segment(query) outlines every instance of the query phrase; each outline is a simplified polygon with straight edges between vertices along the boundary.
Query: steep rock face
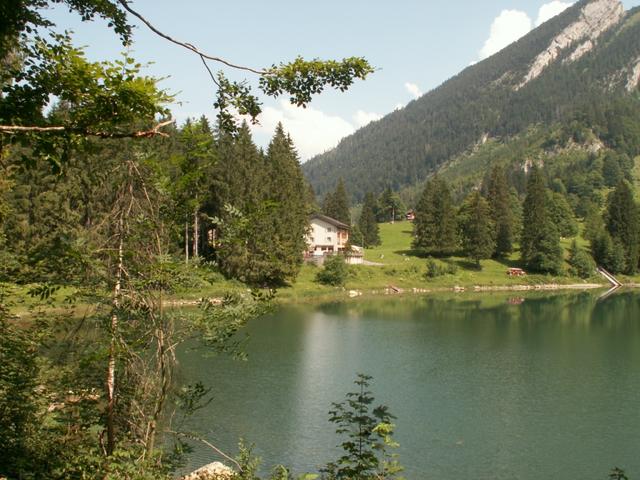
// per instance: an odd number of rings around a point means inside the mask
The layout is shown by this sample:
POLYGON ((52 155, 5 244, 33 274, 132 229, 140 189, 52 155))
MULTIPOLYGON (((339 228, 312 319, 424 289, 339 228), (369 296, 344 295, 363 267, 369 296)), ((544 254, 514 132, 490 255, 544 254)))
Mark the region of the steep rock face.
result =
POLYGON ((585 5, 582 10, 578 20, 567 27, 551 41, 550 45, 535 58, 523 80, 515 89, 518 90, 542 74, 542 72, 560 56, 562 52, 581 41, 586 40, 579 45, 569 57, 570 61, 575 61, 593 49, 596 39, 603 33, 620 22, 624 18, 625 10, 619 0, 596 0, 585 5))
POLYGON ((630 92, 637 88, 640 83, 640 57, 638 57, 635 62, 635 66, 632 67, 627 80, 626 89, 630 92))
POLYGON ((565 60, 565 63, 569 62, 573 62, 577 60, 583 56, 594 48, 595 43, 590 39, 583 43, 578 46, 572 53, 569 58, 565 60))

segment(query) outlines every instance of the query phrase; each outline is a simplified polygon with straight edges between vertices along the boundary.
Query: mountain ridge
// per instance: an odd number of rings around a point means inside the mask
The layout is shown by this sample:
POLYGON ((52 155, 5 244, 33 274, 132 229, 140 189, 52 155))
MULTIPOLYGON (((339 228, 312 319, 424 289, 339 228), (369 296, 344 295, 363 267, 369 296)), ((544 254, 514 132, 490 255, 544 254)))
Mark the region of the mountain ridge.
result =
POLYGON ((303 165, 303 170, 318 195, 322 195, 333 188, 340 177, 344 179, 355 201, 361 200, 367 191, 379 192, 388 186, 396 190, 418 184, 448 161, 467 150, 485 136, 495 137, 516 135, 537 124, 568 123, 582 117, 605 117, 612 99, 626 96, 636 103, 635 97, 627 94, 636 90, 640 76, 640 7, 626 11, 618 0, 581 0, 496 54, 463 70, 420 98, 372 123, 343 139, 335 149, 313 158, 303 165))

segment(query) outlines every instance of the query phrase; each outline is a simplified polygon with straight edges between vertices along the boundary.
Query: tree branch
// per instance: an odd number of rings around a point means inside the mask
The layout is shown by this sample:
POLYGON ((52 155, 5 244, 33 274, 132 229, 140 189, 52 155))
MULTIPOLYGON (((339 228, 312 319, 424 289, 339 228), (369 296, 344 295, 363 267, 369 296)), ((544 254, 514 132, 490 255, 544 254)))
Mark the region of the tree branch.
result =
POLYGON ((238 468, 238 472, 242 472, 242 468, 240 464, 234 459, 223 452, 218 448, 209 442, 202 438, 196 435, 188 433, 182 432, 178 432, 170 430, 166 432, 174 435, 184 437, 193 440, 199 441, 206 445, 219 455, 231 462, 238 468))
POLYGON ((171 119, 159 123, 152 128, 148 130, 122 133, 118 132, 94 132, 87 129, 76 128, 64 126, 49 126, 45 127, 37 126, 7 125, 0 125, 0 134, 31 133, 71 133, 108 139, 129 138, 146 138, 156 136, 169 137, 167 133, 161 131, 160 129, 168 125, 175 123, 175 119, 171 119))
POLYGON ((124 9, 139 19, 152 31, 168 41, 191 51, 203 58, 221 63, 232 68, 251 72, 260 75, 267 75, 269 72, 265 70, 259 70, 244 66, 234 64, 219 57, 213 56, 201 51, 193 45, 188 43, 177 40, 162 32, 155 27, 144 17, 142 15, 131 8, 126 0, 118 0, 124 9))

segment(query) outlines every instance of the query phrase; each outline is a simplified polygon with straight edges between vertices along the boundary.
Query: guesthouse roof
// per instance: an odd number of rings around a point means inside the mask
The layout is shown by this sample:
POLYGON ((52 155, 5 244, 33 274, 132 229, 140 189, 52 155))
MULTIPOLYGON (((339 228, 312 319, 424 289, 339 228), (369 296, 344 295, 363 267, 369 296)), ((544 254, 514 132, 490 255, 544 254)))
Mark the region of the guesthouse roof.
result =
POLYGON ((350 230, 349 226, 337 220, 327 216, 317 213, 312 215, 311 216, 310 220, 317 219, 321 220, 332 225, 342 229, 350 230))

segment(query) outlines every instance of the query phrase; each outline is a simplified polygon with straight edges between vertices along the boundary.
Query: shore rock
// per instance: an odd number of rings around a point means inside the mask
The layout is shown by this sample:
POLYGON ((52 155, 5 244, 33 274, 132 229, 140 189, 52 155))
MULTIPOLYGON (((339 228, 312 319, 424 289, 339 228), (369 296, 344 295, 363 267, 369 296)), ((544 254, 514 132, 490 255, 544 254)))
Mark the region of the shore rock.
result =
POLYGON ((202 467, 189 474, 182 477, 181 480, 231 480, 234 476, 234 471, 229 467, 219 462, 213 462, 202 467))

